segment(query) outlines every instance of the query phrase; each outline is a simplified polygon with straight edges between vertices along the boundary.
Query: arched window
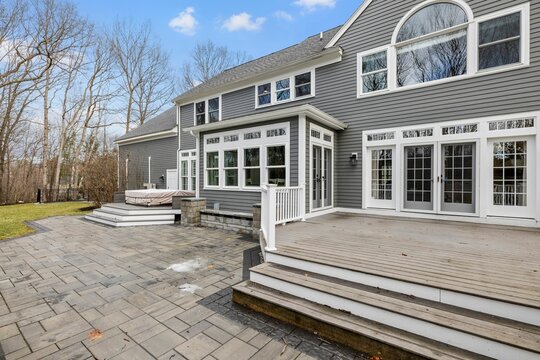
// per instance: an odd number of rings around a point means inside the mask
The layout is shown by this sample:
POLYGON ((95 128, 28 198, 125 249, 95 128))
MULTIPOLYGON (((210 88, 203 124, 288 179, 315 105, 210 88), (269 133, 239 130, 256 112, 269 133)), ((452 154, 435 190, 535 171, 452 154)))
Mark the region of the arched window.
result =
POLYGON ((468 16, 462 7, 450 2, 438 2, 426 6, 417 11, 405 21, 400 28, 396 38, 397 66, 397 83, 398 87, 422 83, 467 74, 467 58, 468 16))

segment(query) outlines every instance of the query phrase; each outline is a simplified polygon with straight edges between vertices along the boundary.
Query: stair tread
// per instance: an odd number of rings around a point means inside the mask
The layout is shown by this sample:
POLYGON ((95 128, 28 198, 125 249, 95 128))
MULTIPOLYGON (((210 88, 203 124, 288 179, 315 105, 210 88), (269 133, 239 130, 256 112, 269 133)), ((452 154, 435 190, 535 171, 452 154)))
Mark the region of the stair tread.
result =
POLYGON ((169 213, 171 214, 161 214, 157 213, 151 214, 132 214, 120 213, 101 209, 93 210, 93 214, 104 214, 121 217, 126 218, 135 218, 133 219, 144 217, 168 217, 174 220, 175 214, 169 213))
POLYGON ((85 219, 102 223, 105 222, 109 224, 107 225, 115 226, 119 224, 134 223, 138 224, 153 223, 150 225, 165 225, 174 223, 174 219, 166 220, 122 220, 112 219, 94 214, 88 214, 90 215, 85 215, 85 219))
POLYGON ((234 291, 239 291, 268 302, 297 312, 318 320, 376 340, 421 356, 443 360, 469 359, 473 358, 483 359, 487 358, 438 342, 401 330, 381 324, 338 310, 271 289, 248 280, 233 287, 234 291))
POLYGON ((426 273, 419 270, 411 271, 405 273, 401 272, 394 266, 386 266, 379 264, 363 264, 352 256, 335 258, 325 252, 316 255, 317 250, 311 251, 304 249, 282 245, 278 251, 273 251, 274 254, 332 266, 336 266, 336 260, 341 265, 337 265, 348 270, 363 272, 375 275, 404 280, 427 286, 434 286, 454 291, 465 292, 475 295, 480 293, 483 297, 510 302, 526 306, 539 308, 537 292, 505 286, 498 288, 494 288, 486 284, 480 280, 471 280, 460 282, 458 286, 455 281, 451 280, 449 276, 439 277, 435 280, 426 275, 426 273))
POLYGON ((460 331, 465 332, 535 352, 540 352, 540 328, 519 322, 435 302, 416 298, 347 281, 271 263, 266 263, 250 269, 254 272, 284 281, 328 293, 361 303, 433 323, 460 331))

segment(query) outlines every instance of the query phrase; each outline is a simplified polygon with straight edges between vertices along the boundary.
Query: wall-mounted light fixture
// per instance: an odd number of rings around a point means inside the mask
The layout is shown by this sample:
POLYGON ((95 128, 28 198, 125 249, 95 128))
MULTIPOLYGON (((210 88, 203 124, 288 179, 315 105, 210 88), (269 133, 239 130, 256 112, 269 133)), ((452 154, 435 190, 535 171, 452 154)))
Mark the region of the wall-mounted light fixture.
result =
POLYGON ((358 153, 352 153, 350 157, 350 161, 352 165, 356 165, 358 161, 358 153))
POLYGON ((160 179, 161 182, 164 182, 165 180, 165 175, 161 175, 159 179, 160 179))

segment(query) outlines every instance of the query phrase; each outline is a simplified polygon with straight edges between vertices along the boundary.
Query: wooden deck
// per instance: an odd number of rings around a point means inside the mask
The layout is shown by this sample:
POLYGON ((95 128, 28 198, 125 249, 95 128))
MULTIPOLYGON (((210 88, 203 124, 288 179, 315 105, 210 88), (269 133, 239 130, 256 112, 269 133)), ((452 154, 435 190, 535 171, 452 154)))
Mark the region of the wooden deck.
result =
POLYGON ((360 215, 336 213, 281 227, 276 230, 277 253, 312 262, 432 287, 540 309, 540 230, 455 222, 360 215))

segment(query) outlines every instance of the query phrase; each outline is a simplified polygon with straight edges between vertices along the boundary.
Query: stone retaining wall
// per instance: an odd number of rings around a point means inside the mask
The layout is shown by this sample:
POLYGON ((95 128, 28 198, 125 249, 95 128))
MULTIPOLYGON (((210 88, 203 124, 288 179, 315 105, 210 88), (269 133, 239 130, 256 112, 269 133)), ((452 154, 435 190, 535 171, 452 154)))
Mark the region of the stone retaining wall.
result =
POLYGON ((242 213, 205 209, 200 211, 201 221, 201 225, 205 227, 221 229, 238 233, 253 235, 253 215, 248 213, 242 213))

